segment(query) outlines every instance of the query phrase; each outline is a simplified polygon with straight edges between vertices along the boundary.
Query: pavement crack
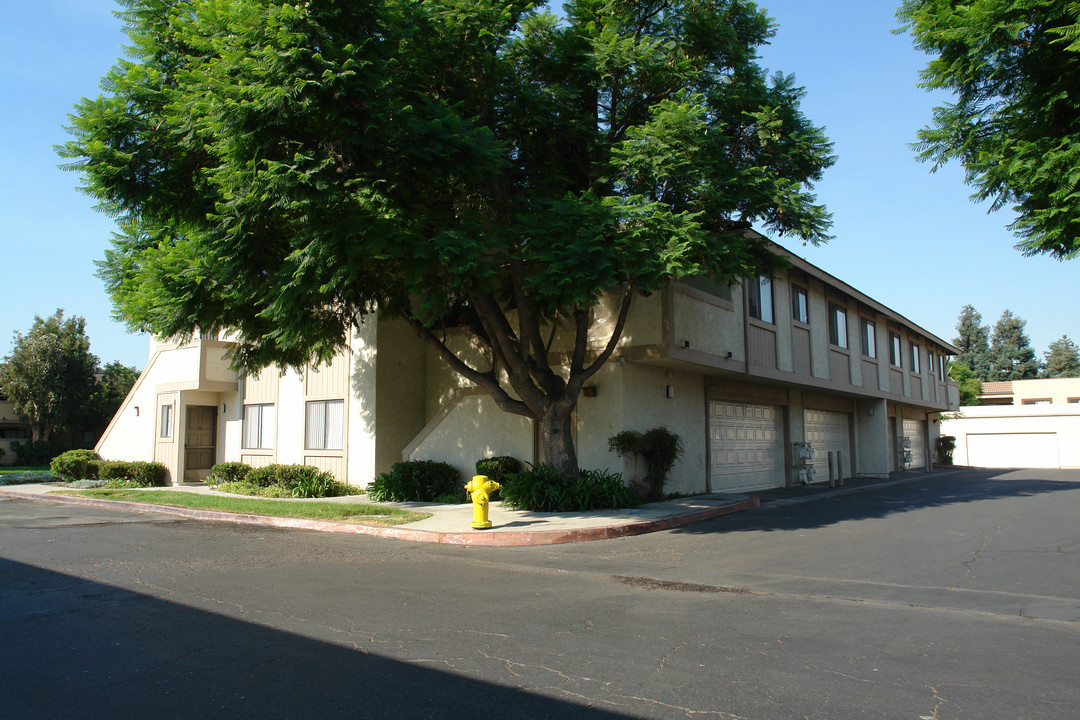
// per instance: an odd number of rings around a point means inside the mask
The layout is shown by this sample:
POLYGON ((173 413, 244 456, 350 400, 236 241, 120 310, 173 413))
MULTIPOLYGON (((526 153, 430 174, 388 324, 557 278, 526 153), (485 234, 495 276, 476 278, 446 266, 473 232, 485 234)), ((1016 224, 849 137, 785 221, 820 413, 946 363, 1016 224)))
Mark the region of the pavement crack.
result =
POLYGON ((947 702, 939 694, 938 690, 933 686, 927 685, 932 694, 932 697, 935 702, 933 709, 929 715, 920 715, 918 720, 938 720, 938 713, 941 706, 947 702))
POLYGON ((611 576, 614 581, 634 587, 639 587, 649 590, 663 590, 684 592, 715 593, 754 594, 751 590, 744 588, 664 580, 637 576, 624 576, 615 575, 611 576))
POLYGON ((503 664, 508 673, 515 677, 520 677, 523 675, 516 669, 538 669, 555 675, 561 678, 565 681, 577 685, 578 681, 570 676, 556 669, 540 665, 536 665, 521 663, 508 659, 486 653, 482 651, 478 651, 480 655, 488 659, 497 661, 503 664))
POLYGON ((985 536, 981 545, 975 552, 969 560, 963 562, 962 564, 965 569, 965 574, 954 586, 954 588, 959 588, 970 580, 976 579, 974 572, 974 565, 978 560, 982 559, 982 555, 991 541, 994 537, 1000 535, 1004 523, 998 524, 994 532, 985 536))
POLYGON ((662 673, 669 657, 679 650, 687 646, 687 643, 683 642, 672 648, 661 657, 658 662, 657 673, 662 673))
MULTIPOLYGON (((747 718, 717 710, 701 710, 677 705, 660 701, 655 699, 636 696, 616 694, 612 696, 625 700, 640 702, 674 710, 685 713, 687 717, 708 716, 712 716, 726 720, 748 720, 747 718)), ((617 705, 609 702, 611 705, 617 705)))

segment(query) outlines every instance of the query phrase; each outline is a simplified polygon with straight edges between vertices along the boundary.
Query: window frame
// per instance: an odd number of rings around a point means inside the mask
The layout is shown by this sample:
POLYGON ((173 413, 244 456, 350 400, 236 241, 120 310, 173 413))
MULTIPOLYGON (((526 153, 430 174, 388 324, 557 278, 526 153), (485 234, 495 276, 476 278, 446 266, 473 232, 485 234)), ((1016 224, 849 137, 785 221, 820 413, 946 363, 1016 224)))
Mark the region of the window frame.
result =
POLYGON ((159 428, 158 439, 172 439, 174 430, 174 407, 172 403, 165 403, 160 406, 159 417, 159 428))
POLYGON ((775 324, 774 301, 772 283, 772 279, 764 276, 758 276, 748 281, 748 313, 750 317, 764 323, 775 324), (768 289, 767 296, 763 291, 764 287, 768 289), (767 297, 767 304, 762 300, 767 297), (768 318, 764 317, 767 311, 768 318))
POLYGON ((914 342, 910 342, 911 356, 911 372, 914 374, 921 374, 921 355, 920 357, 921 350, 920 346, 914 342))
POLYGON ((344 451, 345 428, 344 399, 309 400, 305 402, 304 450, 329 451, 344 451), (322 420, 323 424, 317 442, 313 444, 312 409, 316 406, 323 406, 322 420), (340 437, 330 438, 331 430, 331 424, 326 420, 330 417, 328 411, 331 406, 340 407, 340 420, 339 425, 340 437))
POLYGON ((241 421, 241 448, 247 450, 274 450, 275 420, 275 405, 271 403, 253 403, 243 405, 241 421), (249 444, 250 435, 249 410, 255 410, 258 414, 256 445, 249 444), (270 409, 270 418, 266 418, 266 408, 270 409))
POLYGON ((792 283, 792 317, 794 321, 804 324, 809 325, 809 302, 808 289, 802 286, 792 283))
POLYGON ((902 343, 900 335, 892 331, 889 331, 890 344, 889 351, 889 358, 891 367, 903 368, 902 361, 902 343))
POLYGON ((861 316, 861 330, 862 354, 871 359, 877 359, 876 342, 876 322, 861 316))
POLYGON ((844 349, 849 349, 850 342, 849 341, 847 327, 847 308, 837 303, 829 302, 828 307, 829 329, 829 340, 830 344, 836 347, 844 349))

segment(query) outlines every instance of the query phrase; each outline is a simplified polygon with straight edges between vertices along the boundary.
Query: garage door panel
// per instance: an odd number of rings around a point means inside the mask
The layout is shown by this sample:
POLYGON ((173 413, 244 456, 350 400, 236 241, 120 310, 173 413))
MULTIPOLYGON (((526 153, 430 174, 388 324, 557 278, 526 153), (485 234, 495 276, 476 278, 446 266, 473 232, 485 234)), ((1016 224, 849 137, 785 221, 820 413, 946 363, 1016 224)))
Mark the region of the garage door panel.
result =
POLYGON ((814 458, 809 464, 814 468, 816 480, 825 481, 829 479, 829 453, 840 453, 842 460, 841 477, 846 478, 851 475, 850 414, 809 408, 804 410, 804 429, 806 440, 814 449, 814 458))
POLYGON ((778 407, 725 401, 710 401, 710 437, 715 439, 710 448, 710 463, 711 485, 714 491, 731 491, 775 487, 784 485, 784 460, 782 440, 782 413, 778 407))
POLYGON ((911 463, 907 465, 907 469, 924 469, 927 461, 926 420, 903 419, 902 423, 903 435, 908 438, 911 444, 910 450, 912 459, 911 463))

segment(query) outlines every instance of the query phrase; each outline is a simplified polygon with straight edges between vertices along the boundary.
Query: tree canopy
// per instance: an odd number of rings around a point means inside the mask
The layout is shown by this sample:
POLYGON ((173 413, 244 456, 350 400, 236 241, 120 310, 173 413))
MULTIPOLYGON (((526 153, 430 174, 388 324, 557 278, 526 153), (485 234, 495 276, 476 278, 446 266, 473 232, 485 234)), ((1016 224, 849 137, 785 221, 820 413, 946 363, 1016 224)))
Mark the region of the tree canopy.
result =
POLYGON ((1042 376, 1048 378, 1073 378, 1080 377, 1080 350, 1072 340, 1064 335, 1059 339, 1050 342, 1048 349, 1044 355, 1044 359, 1042 376))
POLYGON ((121 15, 131 42, 129 53, 103 79, 103 96, 79 102, 70 128, 75 138, 60 151, 120 229, 100 268, 119 315, 133 327, 170 337, 225 328, 239 340, 237 362, 248 369, 326 360, 344 346, 347 328, 377 310, 403 317, 459 374, 488 391, 502 409, 538 418, 545 457, 563 467, 577 467, 568 424, 581 387, 613 352, 635 295, 659 290, 674 277, 711 275, 726 280, 773 271, 778 261, 749 227, 816 242, 825 240, 831 218, 810 191, 832 159, 830 144, 798 109, 802 92, 788 75, 766 76, 755 53, 774 33, 766 13, 747 0, 578 0, 564 3, 564 18, 526 0, 365 0, 288 4, 266 0, 124 0, 121 15), (443 343, 442 327, 462 325, 487 353, 486 365, 469 364, 443 343), (617 316, 605 338, 589 341, 592 310, 604 294, 616 297, 617 316), (551 353, 552 327, 575 339, 567 355, 551 353))
POLYGON ((959 392, 959 406, 973 406, 982 404, 980 397, 982 393, 982 382, 967 365, 958 361, 954 361, 949 364, 949 378, 957 383, 959 392))
POLYGON ((90 351, 90 343, 85 331, 85 320, 79 315, 64 319, 63 310, 47 318, 35 317, 32 327, 25 335, 16 331, 13 338, 13 347, 0 370, 0 383, 7 398, 13 402, 15 412, 30 425, 33 440, 48 440, 53 432, 68 429, 82 420, 94 380, 97 359, 90 351))
POLYGON ((995 325, 991 339, 989 381, 1004 381, 1038 378, 1039 364, 1025 332, 1026 321, 1014 315, 1010 310, 1006 309, 995 325))
POLYGON ((1046 253, 1063 260, 1080 255, 1080 3, 1057 0, 905 0, 896 15, 917 46, 933 56, 921 74, 921 87, 954 91, 957 101, 934 108, 932 124, 920 131, 916 147, 921 160, 933 162, 933 169, 957 159, 965 169, 967 182, 975 188, 973 199, 990 200, 993 211, 1012 204, 1017 217, 1010 227, 1020 240, 1016 246, 1026 254, 1046 253))

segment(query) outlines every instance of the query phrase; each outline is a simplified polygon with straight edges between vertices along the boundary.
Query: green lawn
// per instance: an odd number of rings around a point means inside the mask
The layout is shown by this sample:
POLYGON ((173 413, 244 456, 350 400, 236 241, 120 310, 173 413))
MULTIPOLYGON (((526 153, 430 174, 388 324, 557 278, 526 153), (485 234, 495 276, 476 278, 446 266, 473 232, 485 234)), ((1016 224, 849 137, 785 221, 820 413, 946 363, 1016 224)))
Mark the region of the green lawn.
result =
POLYGON ((356 503, 340 503, 242 498, 198 494, 190 492, 163 490, 110 489, 101 488, 81 491, 57 491, 57 494, 77 496, 236 513, 282 517, 290 517, 352 522, 368 525, 388 526, 409 523, 430 517, 430 513, 421 513, 395 508, 356 503))

